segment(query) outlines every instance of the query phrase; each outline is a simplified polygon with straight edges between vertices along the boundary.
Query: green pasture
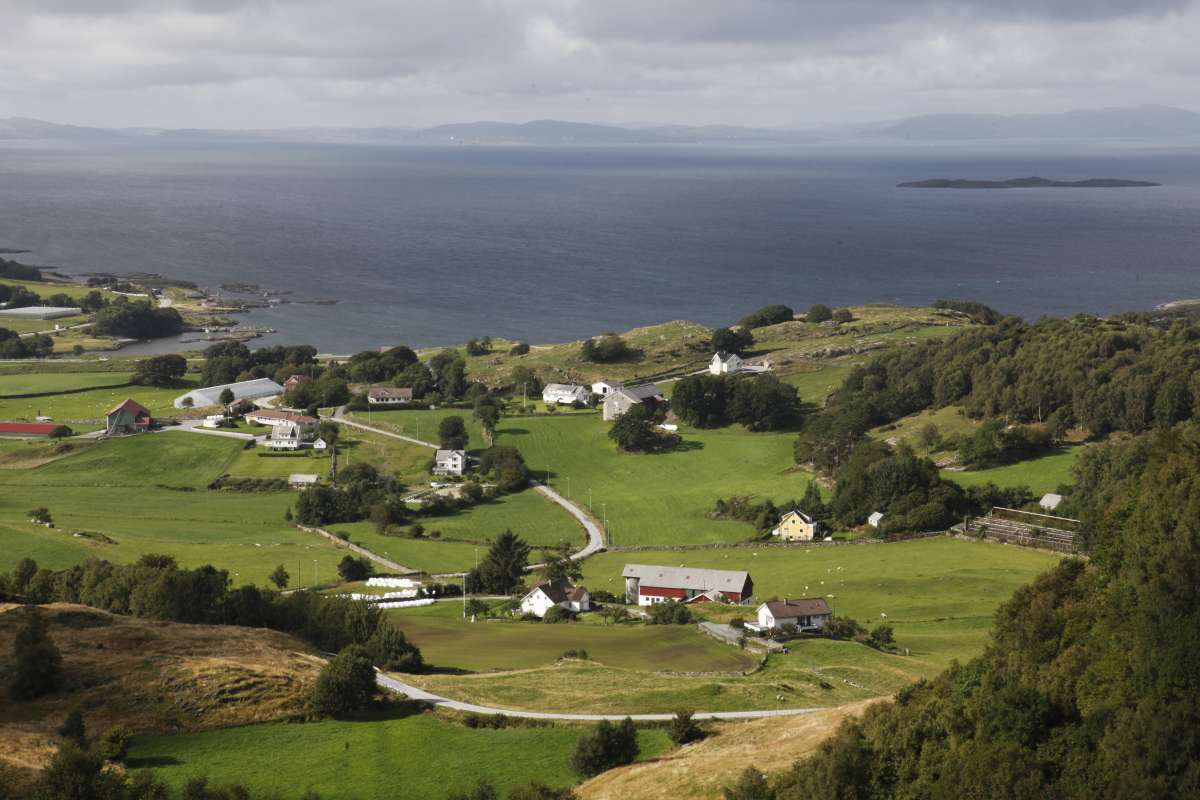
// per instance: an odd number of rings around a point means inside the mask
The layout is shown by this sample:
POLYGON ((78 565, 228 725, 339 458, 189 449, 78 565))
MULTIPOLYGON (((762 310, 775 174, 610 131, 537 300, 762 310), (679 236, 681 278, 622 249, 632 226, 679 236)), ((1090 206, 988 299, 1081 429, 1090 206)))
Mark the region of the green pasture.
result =
POLYGON ((617 593, 623 590, 622 568, 627 562, 749 571, 753 580, 756 599, 815 596, 825 597, 836 615, 853 617, 867 627, 883 621, 894 626, 899 644, 939 667, 982 648, 995 609, 1017 589, 1057 563, 1059 557, 1009 544, 965 542, 944 536, 896 543, 828 546, 748 547, 670 551, 606 552, 585 561, 583 584, 594 590, 603 589, 617 593))
POLYGON ((461 619, 461 606, 449 601, 430 606, 388 611, 389 619, 420 647, 427 662, 436 667, 479 672, 528 669, 553 664, 566 650, 584 648, 592 659, 606 666, 635 670, 740 671, 752 668, 755 659, 739 650, 698 634, 694 626, 652 626, 637 624, 610 625, 574 623, 551 624, 519 621, 469 621, 461 619))
POLYGON ((980 423, 965 416, 959 406, 948 406, 938 409, 930 409, 907 416, 892 424, 878 427, 870 431, 869 435, 882 441, 905 442, 919 454, 930 455, 934 452, 920 442, 921 432, 929 425, 935 426, 942 437, 948 437, 968 435, 976 429, 980 423))
POLYGON ((285 511, 295 500, 295 492, 243 493, 203 489, 242 452, 240 441, 176 432, 111 439, 33 469, 0 471, 0 569, 10 569, 21 557, 41 551, 61 565, 73 556, 102 558, 126 564, 146 553, 172 553, 184 567, 212 564, 238 574, 235 582, 265 585, 270 572, 281 563, 307 586, 313 582, 314 559, 319 583, 333 580, 343 552, 326 539, 297 530, 283 519, 285 511), (49 530, 27 523, 28 510, 44 506, 50 510, 57 528, 49 530))
MULTIPOLYGON (((262 445, 257 445, 251 449, 245 449, 241 442, 229 438, 240 448, 237 454, 226 470, 231 476, 238 477, 271 478, 285 478, 294 473, 307 473, 328 476, 331 462, 328 451, 317 451, 310 448, 283 455, 268 455, 272 452, 262 445)), ((197 437, 218 439, 223 437, 207 436, 200 434, 191 434, 197 437)))
MULTIPOLYGON (((404 535, 380 535, 369 521, 331 525, 330 530, 348 533, 352 542, 388 557, 410 568, 433 573, 463 571, 476 565, 477 550, 481 556, 495 537, 506 530, 511 530, 535 547, 566 543, 577 549, 586 542, 583 529, 572 516, 555 504, 531 490, 507 495, 443 516, 418 518, 414 521, 424 526, 427 537, 415 540, 404 535), (435 531, 442 533, 437 539, 428 536, 435 531)), ((411 526, 403 526, 400 531, 406 531, 411 526)))
POLYGON ((56 294, 64 294, 74 299, 79 299, 85 296, 93 290, 100 291, 101 295, 110 301, 119 296, 112 292, 79 284, 42 281, 28 281, 6 278, 0 279, 0 283, 12 286, 21 286, 39 295, 44 299, 56 294))
POLYGON ((52 333, 59 329, 64 329, 90 321, 89 315, 75 315, 50 319, 36 319, 4 316, 0 314, 0 328, 5 328, 20 334, 45 332, 52 333))
POLYGON ((390 473, 407 486, 417 488, 428 485, 431 477, 426 467, 434 457, 434 450, 425 446, 410 443, 387 436, 343 425, 339 430, 338 451, 343 464, 370 463, 386 473, 390 473))
POLYGON ((128 382, 132 373, 94 372, 63 372, 61 373, 40 373, 8 374, 0 373, 0 397, 8 397, 21 394, 49 393, 114 386, 128 382))
MULTIPOLYGON (((363 800, 421 800, 446 797, 450 791, 471 789, 481 778, 489 778, 503 794, 515 786, 536 780, 562 788, 580 780, 568 768, 568 758, 584 728, 564 726, 473 730, 427 713, 400 718, 356 721, 325 721, 302 724, 272 723, 185 734, 136 737, 126 762, 132 771, 149 770, 178 790, 193 777, 207 776, 212 784, 241 783, 255 793, 297 800, 310 789, 327 798, 359 798, 363 800)), ((645 730, 638 733, 642 759, 653 758, 671 746, 663 730, 645 730)))
MULTIPOLYGON (((178 388, 162 388, 142 386, 132 386, 115 389, 95 389, 83 392, 22 399, 0 399, 0 419, 10 420, 33 419, 40 414, 52 416, 56 422, 77 426, 81 430, 103 428, 105 413, 129 397, 147 407, 154 415, 174 415, 180 412, 172 406, 174 399, 194 387, 195 383, 189 383, 178 388)), ((0 376, 0 393, 11 394, 5 388, 13 376, 0 376)), ((37 377, 48 381, 57 376, 21 376, 20 380, 37 377)), ((81 374, 72 380, 85 380, 81 374)))
POLYGON ((1075 446, 1061 449, 1041 457, 1009 465, 987 469, 958 471, 944 470, 942 476, 965 487, 990 482, 1000 486, 1028 486, 1035 495, 1056 491, 1059 486, 1074 483, 1073 468, 1084 446, 1075 446))
MULTIPOLYGON (((475 449, 483 447, 478 424, 472 415, 472 409, 439 408, 437 409, 385 410, 357 411, 348 413, 347 418, 359 423, 422 440, 434 444, 438 444, 438 428, 441 421, 447 417, 456 416, 462 417, 470 437, 467 449, 475 449)), ((348 427, 344 432, 348 436, 355 436, 364 432, 348 427)))
POLYGON ((825 365, 817 370, 791 373, 780 376, 783 381, 797 387, 801 402, 821 407, 827 397, 839 387, 855 365, 844 361, 825 365))
POLYGON ((683 445, 674 452, 640 455, 619 453, 607 435, 610 425, 595 416, 503 418, 499 431, 499 443, 519 447, 535 477, 541 480, 549 473, 551 486, 585 506, 590 501, 596 516, 607 519, 609 531, 617 545, 727 542, 747 539, 755 533, 748 524, 727 520, 710 520, 706 515, 717 499, 741 494, 781 501, 802 496, 809 479, 805 473, 793 470, 793 433, 749 433, 739 426, 703 431, 682 427, 683 445))

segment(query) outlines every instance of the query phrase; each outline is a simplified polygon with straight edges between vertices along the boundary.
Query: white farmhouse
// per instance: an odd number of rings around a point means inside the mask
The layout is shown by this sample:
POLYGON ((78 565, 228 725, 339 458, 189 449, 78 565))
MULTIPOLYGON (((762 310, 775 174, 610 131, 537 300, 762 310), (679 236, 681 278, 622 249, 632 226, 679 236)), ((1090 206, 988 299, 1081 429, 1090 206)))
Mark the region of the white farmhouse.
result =
POLYGON ((296 423, 287 423, 274 426, 265 444, 268 449, 275 450, 299 450, 304 446, 305 440, 301 429, 296 423))
POLYGON ((723 351, 719 351, 713 355, 709 365, 709 372, 714 375, 737 373, 742 370, 743 362, 741 358, 735 353, 728 353, 723 351))
POLYGON ((569 384, 550 383, 544 387, 542 395, 543 402, 547 404, 561 404, 568 405, 576 403, 586 404, 590 402, 591 396, 591 390, 588 386, 569 384))
POLYGON ((759 606, 756 613, 758 627, 762 630, 772 630, 793 627, 798 630, 822 630, 833 614, 824 598, 803 598, 801 599, 765 602, 759 606))
POLYGON ((409 387, 371 387, 367 393, 367 400, 369 405, 387 407, 410 404, 413 400, 413 389, 409 387))
POLYGON ((464 450, 453 450, 439 449, 436 453, 434 466, 432 472, 437 475, 451 475, 460 476, 464 473, 466 466, 466 454, 464 450))
POLYGON ((538 584, 522 598, 520 606, 522 614, 532 614, 541 619, 551 607, 557 606, 573 612, 581 612, 590 610, 590 595, 584 587, 576 587, 566 581, 553 581, 538 584))

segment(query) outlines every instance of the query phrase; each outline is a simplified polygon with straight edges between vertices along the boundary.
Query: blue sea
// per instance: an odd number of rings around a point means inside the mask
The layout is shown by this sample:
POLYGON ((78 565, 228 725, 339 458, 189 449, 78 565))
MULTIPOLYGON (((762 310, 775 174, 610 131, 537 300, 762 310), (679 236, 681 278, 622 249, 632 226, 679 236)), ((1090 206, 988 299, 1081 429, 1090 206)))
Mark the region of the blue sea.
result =
POLYGON ((242 317, 279 331, 259 343, 309 342, 330 353, 402 343, 418 346, 457 343, 483 334, 541 342, 566 340, 675 319, 725 325, 766 303, 843 305, 876 302, 922 305, 943 297, 970 298, 1025 317, 1148 308, 1175 299, 1200 296, 1200 149, 1079 148, 1051 151, 1029 144, 985 152, 967 147, 871 148, 854 146, 773 148, 660 147, 578 148, 467 147, 453 148, 295 144, 142 144, 34 145, 12 142, 0 145, 0 247, 30 249, 21 260, 66 271, 148 271, 190 280, 210 288, 233 280, 292 291, 295 299, 338 299, 333 306, 287 305, 242 317), (1165 186, 1148 189, 920 190, 895 188, 896 182, 934 177, 1006 178, 1032 175, 1063 179, 1112 177, 1160 181, 1165 186))

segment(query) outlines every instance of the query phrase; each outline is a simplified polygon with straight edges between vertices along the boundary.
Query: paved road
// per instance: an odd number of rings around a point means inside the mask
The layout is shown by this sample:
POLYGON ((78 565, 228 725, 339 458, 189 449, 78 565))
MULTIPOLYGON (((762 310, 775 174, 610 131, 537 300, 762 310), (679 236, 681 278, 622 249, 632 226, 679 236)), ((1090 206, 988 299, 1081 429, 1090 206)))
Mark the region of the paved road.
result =
MULTIPOLYGON (((380 687, 401 693, 412 699, 430 703, 434 705, 459 711, 487 715, 503 715, 511 717, 571 721, 623 720, 627 715, 636 721, 665 721, 673 718, 675 714, 579 714, 529 711, 483 706, 449 699, 408 684, 381 672, 376 672, 377 683, 380 687)), ((697 719, 751 719, 792 716, 823 710, 821 707, 765 710, 710 712, 698 712, 693 715, 697 719)))
MULTIPOLYGON (((588 557, 604 547, 603 532, 599 525, 581 508, 550 487, 542 484, 535 484, 535 490, 570 513, 584 528, 588 541, 584 548, 571 555, 571 560, 578 560, 588 557)), ((391 432, 345 419, 342 415, 343 408, 338 408, 333 415, 324 417, 337 423, 368 431, 411 443, 437 449, 437 444, 391 432)), ((532 565, 531 570, 541 565, 532 565)))

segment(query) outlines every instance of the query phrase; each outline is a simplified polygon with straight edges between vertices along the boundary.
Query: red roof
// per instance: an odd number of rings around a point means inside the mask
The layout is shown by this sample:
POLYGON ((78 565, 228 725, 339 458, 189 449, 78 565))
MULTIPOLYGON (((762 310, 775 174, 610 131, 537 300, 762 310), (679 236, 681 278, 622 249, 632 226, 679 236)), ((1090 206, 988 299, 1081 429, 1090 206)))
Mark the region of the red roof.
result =
POLYGON ((59 428, 64 426, 54 423, 5 422, 0 422, 0 434, 46 435, 48 435, 59 428))
POLYGON ((130 411, 136 417, 144 415, 149 416, 150 412, 143 406, 132 399, 127 399, 116 406, 108 412, 106 416, 110 416, 115 413, 124 410, 130 411))

